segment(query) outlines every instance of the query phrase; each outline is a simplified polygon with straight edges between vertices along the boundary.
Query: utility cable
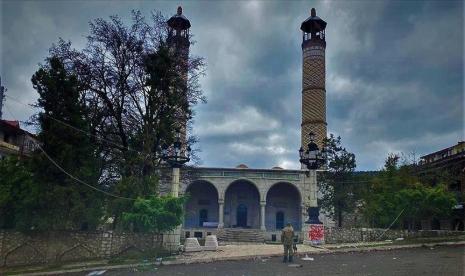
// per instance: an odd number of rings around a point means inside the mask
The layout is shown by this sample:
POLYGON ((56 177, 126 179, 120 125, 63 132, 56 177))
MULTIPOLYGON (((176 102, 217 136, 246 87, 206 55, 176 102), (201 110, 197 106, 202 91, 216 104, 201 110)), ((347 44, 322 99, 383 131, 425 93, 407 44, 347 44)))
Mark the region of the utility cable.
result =
MULTIPOLYGON (((45 116, 63 125, 68 127, 85 134, 88 136, 93 137, 100 140, 121 148, 126 148, 123 145, 117 143, 100 137, 94 134, 90 133, 86 131, 73 126, 56 118, 45 113, 41 113, 45 116)), ((338 181, 333 183, 356 183, 354 184, 363 183, 369 183, 373 181, 374 180, 362 180, 358 181, 338 181)), ((15 98, 10 96, 11 95, 5 95, 5 97, 7 97, 12 100, 22 105, 29 107, 31 107, 31 106, 22 102, 15 98)), ((420 172, 435 171, 441 168, 449 166, 446 164, 439 167, 431 168, 423 170, 420 172)), ((141 154, 146 154, 137 150, 129 148, 126 149, 141 154)), ((380 180, 392 178, 390 177, 381 177, 373 176, 380 180)), ((10 115, 12 115, 12 114, 6 106, 5 107, 5 108, 10 115)), ((452 177, 448 178, 451 179, 455 179, 452 177)))
POLYGON ((389 226, 389 227, 384 230, 382 234, 378 237, 379 239, 384 236, 384 235, 392 226, 397 220, 401 215, 404 212, 405 208, 403 209, 402 210, 394 220, 389 226))
MULTIPOLYGON (((41 114, 61 124, 68 127, 85 134, 88 136, 93 137, 100 140, 121 148, 126 148, 127 150, 135 152, 141 154, 145 154, 139 151, 128 147, 124 147, 123 145, 117 143, 103 138, 84 130, 78 128, 58 119, 52 116, 45 113, 41 114)), ((22 105, 29 107, 31 107, 31 106, 20 101, 8 95, 4 95, 14 101, 22 105)))
POLYGON ((108 196, 121 199, 130 200, 132 201, 137 199, 125 197, 113 194, 95 187, 83 181, 69 173, 58 164, 54 159, 50 157, 40 145, 39 143, 36 143, 36 145, 48 160, 53 164, 61 171, 72 179, 96 191, 103 193, 108 196))

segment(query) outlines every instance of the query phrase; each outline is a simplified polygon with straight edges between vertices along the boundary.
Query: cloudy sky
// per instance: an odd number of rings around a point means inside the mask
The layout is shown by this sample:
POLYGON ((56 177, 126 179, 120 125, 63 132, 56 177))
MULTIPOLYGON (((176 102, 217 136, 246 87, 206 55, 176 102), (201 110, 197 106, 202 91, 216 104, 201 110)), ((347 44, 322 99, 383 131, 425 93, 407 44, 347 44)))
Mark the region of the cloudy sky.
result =
MULTIPOLYGON (((388 152, 415 152, 417 156, 441 149, 464 139, 464 6, 462 1, 290 1, 172 1, 168 2, 146 1, 3 1, 1 7, 0 75, 9 95, 25 103, 32 103, 38 98, 29 79, 46 56, 49 48, 59 37, 72 41, 75 48, 82 48, 89 30, 88 21, 117 14, 125 20, 129 19, 131 9, 139 9, 148 17, 151 10, 159 10, 167 16, 174 14, 179 3, 183 6, 185 16, 190 19, 197 43, 191 48, 193 54, 205 57, 207 64, 207 75, 200 81, 209 103, 197 106, 193 132, 200 138, 199 147, 203 166, 233 167, 242 162, 253 168, 269 168, 276 166, 292 169, 299 168, 297 152, 300 145, 301 95, 301 40, 300 23, 308 17, 313 6, 317 9, 317 14, 327 22, 327 112, 328 132, 340 135, 347 149, 356 154, 357 170, 375 170, 381 167, 388 152)), ((7 98, 4 118, 26 120, 34 111, 7 98)))

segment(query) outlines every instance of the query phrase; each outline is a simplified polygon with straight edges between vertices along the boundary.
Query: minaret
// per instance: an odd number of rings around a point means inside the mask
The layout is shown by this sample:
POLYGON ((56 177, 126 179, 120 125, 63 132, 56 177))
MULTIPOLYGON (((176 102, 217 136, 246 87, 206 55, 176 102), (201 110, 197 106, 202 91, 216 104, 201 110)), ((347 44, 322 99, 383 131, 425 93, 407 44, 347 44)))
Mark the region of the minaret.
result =
POLYGON ((301 135, 301 145, 305 150, 309 140, 309 133, 312 132, 315 134, 315 142, 322 150, 323 141, 327 134, 326 111, 325 69, 325 50, 326 46, 325 35, 325 30, 327 23, 316 15, 316 10, 312 8, 310 17, 305 20, 301 25, 301 30, 303 31, 302 54, 303 58, 302 85, 302 112, 301 135))
MULTIPOLYGON (((182 8, 180 5, 177 9, 177 13, 170 18, 167 22, 168 28, 168 35, 167 42, 170 48, 174 53, 177 60, 177 69, 181 74, 182 78, 185 80, 183 89, 187 91, 188 74, 189 50, 190 45, 189 34, 189 29, 191 26, 190 22, 182 13, 182 8)), ((176 115, 179 119, 177 128, 179 128, 182 142, 185 146, 186 138, 186 127, 188 119, 186 115, 180 113, 176 115)), ((188 104, 187 94, 185 94, 185 104, 188 104)))
POLYGON ((0 78, 0 121, 2 118, 2 114, 3 116, 2 112, 3 104, 5 97, 4 92, 5 94, 6 90, 5 87, 1 85, 1 76, 0 78))

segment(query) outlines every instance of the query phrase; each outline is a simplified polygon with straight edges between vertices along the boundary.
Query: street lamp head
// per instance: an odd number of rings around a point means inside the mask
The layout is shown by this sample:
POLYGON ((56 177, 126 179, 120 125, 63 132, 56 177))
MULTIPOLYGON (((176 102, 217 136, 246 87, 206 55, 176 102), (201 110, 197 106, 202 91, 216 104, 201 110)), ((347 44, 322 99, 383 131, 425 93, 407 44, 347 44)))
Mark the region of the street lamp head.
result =
POLYGON ((181 140, 181 133, 179 129, 175 129, 175 140, 171 146, 162 145, 162 159, 175 168, 180 168, 186 163, 190 161, 190 155, 191 149, 188 145, 185 149, 181 140))
POLYGON ((324 156, 320 150, 318 146, 314 141, 315 135, 312 131, 309 134, 310 141, 307 146, 307 150, 305 152, 302 146, 299 150, 300 162, 307 167, 307 169, 311 170, 315 170, 319 168, 323 165, 325 161, 324 156))

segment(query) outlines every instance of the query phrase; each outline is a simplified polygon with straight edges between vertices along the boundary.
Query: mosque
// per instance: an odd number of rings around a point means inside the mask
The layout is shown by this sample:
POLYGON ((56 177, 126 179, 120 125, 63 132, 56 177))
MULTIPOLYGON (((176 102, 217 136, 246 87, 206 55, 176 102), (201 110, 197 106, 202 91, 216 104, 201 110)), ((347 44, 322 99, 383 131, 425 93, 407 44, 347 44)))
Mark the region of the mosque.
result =
MULTIPOLYGON (((266 169, 254 169, 242 164, 234 168, 224 168, 206 167, 181 169, 181 179, 179 183, 179 194, 190 194, 185 207, 185 217, 180 231, 181 239, 192 237, 203 238, 208 235, 216 234, 219 240, 230 241, 272 241, 280 239, 280 232, 287 221, 292 224, 298 237, 302 240, 308 209, 317 209, 317 193, 316 170, 288 170, 277 167, 266 169)), ((325 34, 326 22, 317 16, 315 9, 311 9, 311 16, 301 23, 302 37, 302 101, 301 146, 305 149, 310 141, 309 132, 315 133, 315 142, 320 148, 327 133, 325 75, 325 51, 326 47, 325 34)), ((177 13, 168 20, 169 32, 169 43, 188 59, 190 22, 183 14, 180 6, 177 13)), ((170 183, 171 179, 168 175, 160 184, 161 193, 169 193, 172 188, 170 183)), ((296 159, 298 154, 296 148, 296 159)))

